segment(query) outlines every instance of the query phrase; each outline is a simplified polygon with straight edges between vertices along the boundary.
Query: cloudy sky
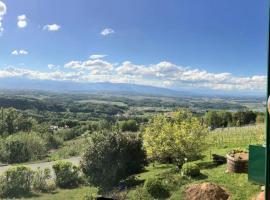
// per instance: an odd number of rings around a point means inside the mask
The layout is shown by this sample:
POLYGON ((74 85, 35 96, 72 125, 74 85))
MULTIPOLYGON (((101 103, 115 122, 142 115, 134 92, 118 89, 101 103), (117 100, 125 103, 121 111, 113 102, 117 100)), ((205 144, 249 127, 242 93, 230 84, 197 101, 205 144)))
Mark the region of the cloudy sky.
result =
POLYGON ((221 0, 217 1, 209 0, 109 0, 85 0, 67 1, 45 0, 41 1, 33 0, 0 0, 0 78, 15 77, 21 77, 33 79, 85 82, 100 82, 104 81, 150 85, 171 88, 178 90, 186 89, 234 92, 259 92, 264 93, 266 81, 267 55, 267 19, 268 5, 267 0, 221 0))

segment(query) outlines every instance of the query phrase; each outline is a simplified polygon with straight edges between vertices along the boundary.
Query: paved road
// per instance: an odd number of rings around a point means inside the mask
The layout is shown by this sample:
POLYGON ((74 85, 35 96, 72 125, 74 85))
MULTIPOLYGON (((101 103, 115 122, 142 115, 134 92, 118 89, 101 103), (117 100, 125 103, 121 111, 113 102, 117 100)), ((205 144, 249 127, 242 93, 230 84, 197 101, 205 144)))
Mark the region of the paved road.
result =
MULTIPOLYGON (((38 168, 45 169, 43 168, 48 168, 52 169, 52 165, 56 162, 58 161, 53 161, 51 162, 43 162, 37 163, 25 164, 23 165, 32 168, 30 169, 36 170, 38 168)), ((71 157, 73 158, 65 159, 64 160, 64 161, 68 161, 74 163, 72 164, 78 165, 80 161, 80 157, 71 157)), ((0 174, 1 174, 8 169, 14 166, 17 166, 15 165, 9 165, 5 166, 0 166, 0 174)))

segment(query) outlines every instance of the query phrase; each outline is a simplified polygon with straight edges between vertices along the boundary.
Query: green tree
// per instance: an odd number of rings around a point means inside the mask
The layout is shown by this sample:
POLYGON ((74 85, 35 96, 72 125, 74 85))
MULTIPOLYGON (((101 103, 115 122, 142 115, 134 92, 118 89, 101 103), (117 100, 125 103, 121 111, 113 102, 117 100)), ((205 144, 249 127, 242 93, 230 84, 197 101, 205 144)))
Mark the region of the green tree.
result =
POLYGON ((248 124, 255 123, 256 121, 256 117, 257 117, 256 113, 255 113, 252 111, 236 111, 238 112, 234 113, 232 119, 233 117, 233 124, 237 126, 240 126, 248 124))
POLYGON ((20 115, 17 116, 16 122, 18 131, 29 132, 37 125, 37 121, 33 118, 30 117, 30 118, 24 116, 20 114, 20 115))
POLYGON ((220 119, 219 127, 226 127, 232 123, 232 116, 231 112, 225 111, 220 111, 219 113, 218 111, 219 121, 220 119))
POLYGON ((150 121, 145 129, 143 136, 144 141, 144 145, 146 149, 148 157, 151 159, 169 163, 175 163, 181 166, 184 163, 185 159, 194 160, 200 158, 203 150, 205 146, 205 137, 207 133, 207 129, 201 122, 198 118, 194 116, 190 111, 186 110, 182 110, 172 113, 169 118, 165 115, 159 115, 155 117, 150 121))
POLYGON ((120 122, 120 127, 122 132, 130 131, 131 132, 137 132, 139 129, 139 127, 136 121, 134 120, 130 120, 126 121, 120 122))
POLYGON ((17 113, 15 109, 8 109, 7 111, 6 109, 5 116, 5 126, 8 133, 9 134, 13 134, 15 131, 16 126, 15 124, 17 113))
POLYGON ((9 136, 4 142, 4 144, 1 149, 1 159, 6 162, 13 163, 19 163, 42 158, 45 154, 46 152, 45 143, 43 139, 35 133, 26 133, 22 132, 9 136))
POLYGON ((140 172, 144 167, 146 163, 146 155, 144 150, 142 146, 142 140, 135 134, 122 134, 110 133, 104 134, 98 133, 94 133, 91 138, 82 159, 81 164, 82 171, 89 177, 89 182, 97 186, 101 186, 103 189, 107 189, 119 183, 119 181, 126 178, 130 175, 140 172))
POLYGON ((212 128, 216 128, 220 126, 220 121, 221 121, 217 112, 218 111, 208 111, 207 113, 206 111, 205 118, 206 124, 212 128))

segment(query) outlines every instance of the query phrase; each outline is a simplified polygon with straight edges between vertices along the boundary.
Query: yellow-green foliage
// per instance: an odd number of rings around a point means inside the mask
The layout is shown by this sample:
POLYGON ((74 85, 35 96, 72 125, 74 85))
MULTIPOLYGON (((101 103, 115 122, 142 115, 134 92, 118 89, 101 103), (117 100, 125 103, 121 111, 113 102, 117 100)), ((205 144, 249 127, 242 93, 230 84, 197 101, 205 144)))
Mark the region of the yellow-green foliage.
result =
POLYGON ((159 115, 153 118, 146 127, 143 135, 144 143, 149 158, 156 160, 168 162, 172 162, 182 165, 186 157, 189 160, 193 160, 199 157, 202 151, 205 146, 205 137, 207 134, 207 128, 203 126, 200 120, 196 117, 188 110, 179 110, 179 111, 171 113, 170 116, 163 115, 159 115))

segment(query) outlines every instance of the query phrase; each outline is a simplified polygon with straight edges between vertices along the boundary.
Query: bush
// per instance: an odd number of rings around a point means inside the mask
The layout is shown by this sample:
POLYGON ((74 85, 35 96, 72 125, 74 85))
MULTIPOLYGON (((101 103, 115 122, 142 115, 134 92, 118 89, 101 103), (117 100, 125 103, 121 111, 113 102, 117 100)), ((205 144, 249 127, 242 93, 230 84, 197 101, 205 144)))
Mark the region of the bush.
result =
POLYGON ((120 125, 121 131, 124 132, 128 131, 133 132, 137 132, 139 130, 139 126, 138 126, 136 121, 134 120, 129 120, 127 121, 121 122, 120 125))
POLYGON ((202 153, 206 145, 207 127, 203 126, 201 120, 195 116, 188 110, 181 110, 170 114, 170 116, 164 115, 166 114, 156 116, 150 121, 145 129, 143 136, 144 144, 148 155, 150 159, 159 161, 165 163, 174 163, 180 166, 184 163, 185 157, 189 160, 194 160, 198 159, 202 157, 202 153))
POLYGON ((145 181, 144 185, 144 189, 153 197, 158 199, 159 198, 165 198, 169 196, 169 192, 167 188, 165 186, 160 179, 154 178, 149 178, 145 181))
POLYGON ((79 175, 79 167, 78 167, 74 165, 70 162, 59 161, 53 165, 53 169, 55 173, 56 177, 56 184, 61 188, 71 188, 76 187, 80 184, 81 180, 81 179, 79 175))
POLYGON ((11 168, 4 172, 0 179, 0 196, 3 197, 12 197, 27 196, 31 191, 31 185, 33 176, 33 172, 30 168, 23 166, 19 166, 17 167, 11 168))
POLYGON ((60 147, 63 143, 63 139, 60 136, 52 134, 49 134, 46 138, 46 142, 47 148, 51 149, 55 149, 60 147))
POLYGON ((71 140, 81 135, 86 131, 85 128, 86 127, 72 127, 74 128, 64 129, 58 130, 58 131, 54 133, 57 135, 58 135, 66 141, 69 140, 71 140))
POLYGON ((142 146, 142 141, 137 135, 133 134, 117 134, 113 133, 107 134, 96 133, 92 135, 82 159, 81 164, 82 170, 89 179, 90 183, 91 183, 97 186, 100 186, 104 189, 108 189, 113 186, 119 183, 119 181, 126 178, 130 175, 140 172, 144 167, 146 163, 146 155, 144 150, 142 146))
POLYGON ((200 175, 200 169, 198 165, 194 163, 185 163, 182 167, 181 171, 182 175, 191 177, 195 177, 200 175))
POLYGON ((43 139, 38 135, 35 133, 26 133, 22 132, 17 134, 9 136, 4 143, 4 147, 0 149, 2 150, 1 154, 6 155, 3 157, 2 155, 2 161, 10 163, 16 163, 27 162, 27 161, 40 159, 44 157, 46 153, 45 143, 43 139))
POLYGON ((53 180, 51 180, 51 170, 48 168, 46 168, 43 170, 39 168, 34 172, 33 184, 33 188, 35 191, 44 192, 50 192, 55 190, 56 188, 55 184, 53 180))
POLYGON ((136 189, 132 192, 129 194, 129 199, 132 200, 154 200, 154 199, 143 187, 139 186, 140 187, 136 187, 136 189))

